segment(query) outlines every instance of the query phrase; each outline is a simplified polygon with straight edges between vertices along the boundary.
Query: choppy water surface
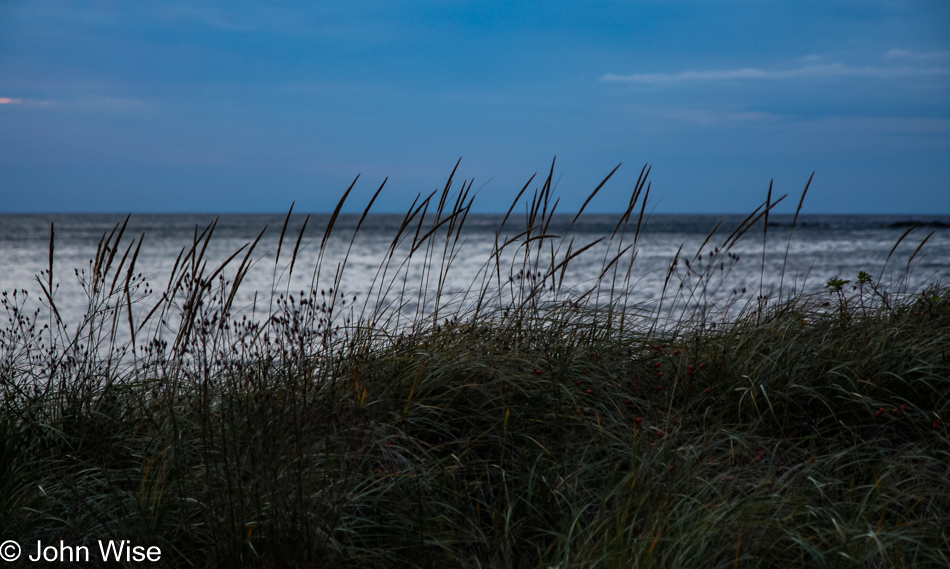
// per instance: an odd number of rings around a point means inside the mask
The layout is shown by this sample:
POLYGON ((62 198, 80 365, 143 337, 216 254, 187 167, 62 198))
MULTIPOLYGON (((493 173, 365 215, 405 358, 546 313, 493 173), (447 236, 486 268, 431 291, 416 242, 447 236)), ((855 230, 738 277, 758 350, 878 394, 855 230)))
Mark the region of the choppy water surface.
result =
MULTIPOLYGON (((890 252, 912 220, 923 222, 898 246, 883 273, 883 282, 912 289, 950 278, 950 216, 801 216, 789 242, 792 217, 775 215, 770 218, 763 271, 763 225, 756 226, 730 250, 740 259, 715 257, 721 268, 710 283, 720 295, 751 298, 763 290, 820 288, 831 276, 853 280, 860 270, 878 277, 890 252), (918 252, 908 270, 908 259, 931 231, 932 236, 918 252)), ((341 215, 326 245, 319 281, 313 282, 327 215, 312 216, 302 237, 291 279, 285 275, 305 215, 291 216, 279 261, 274 263, 284 215, 221 215, 205 254, 210 269, 256 238, 265 225, 267 229, 251 256, 254 264, 241 285, 234 306, 246 314, 266 314, 272 294, 332 287, 334 272, 344 259, 359 216, 341 215)), ((80 214, 32 215, 0 215, 0 290, 27 289, 33 299, 41 295, 35 276, 48 267, 50 224, 54 224, 54 280, 61 285, 55 294, 56 305, 67 324, 81 320, 90 303, 75 274, 76 269, 88 271, 100 239, 124 221, 125 216, 80 214)), ((653 215, 641 228, 629 281, 617 280, 635 302, 658 299, 674 255, 691 260, 714 225, 723 222, 704 249, 704 258, 727 238, 744 216, 689 215, 653 215)), ((123 238, 124 246, 145 236, 134 268, 159 293, 166 288, 176 258, 216 216, 210 215, 141 215, 132 215, 123 238)), ((378 293, 368 294, 403 219, 400 215, 370 215, 364 223, 350 249, 340 288, 347 296, 374 303, 378 293)), ((496 265, 488 265, 503 216, 473 214, 466 219, 443 293, 457 296, 470 289, 479 289, 496 265)), ((546 242, 540 268, 549 268, 552 245, 558 260, 566 254, 568 241, 574 238, 573 252, 596 239, 609 237, 618 223, 617 215, 585 215, 569 230, 571 216, 556 217, 545 233, 566 237, 558 253, 557 239, 546 242)), ((601 272, 605 259, 616 252, 616 242, 610 253, 602 242, 571 261, 564 276, 564 286, 584 291, 601 272)), ((424 272, 423 249, 416 252, 389 295, 413 302, 418 298, 424 272)), ((502 275, 517 277, 524 251, 515 244, 505 249, 502 275)), ((695 289, 697 277, 687 277, 683 260, 670 280, 670 291, 695 289)), ((501 231, 500 242, 524 229, 524 220, 510 220, 501 231)), ((386 275, 390 280, 409 249, 403 245, 386 275)), ((444 238, 433 240, 434 260, 441 263, 444 238)), ((617 265, 624 276, 634 250, 629 250, 617 265)), ((629 224, 624 246, 631 244, 636 226, 629 224)), ((223 274, 232 279, 242 255, 223 274)), ((433 273, 428 282, 431 299, 437 281, 433 273)))

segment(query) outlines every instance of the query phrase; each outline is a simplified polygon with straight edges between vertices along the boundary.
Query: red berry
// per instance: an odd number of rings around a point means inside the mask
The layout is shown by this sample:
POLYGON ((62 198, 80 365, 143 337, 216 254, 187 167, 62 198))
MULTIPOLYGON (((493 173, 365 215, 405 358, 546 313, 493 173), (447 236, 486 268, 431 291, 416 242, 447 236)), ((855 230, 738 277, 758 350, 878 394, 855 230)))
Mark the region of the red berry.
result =
POLYGON ((662 385, 658 385, 657 389, 658 391, 662 391, 663 387, 662 385))
POLYGON ((540 369, 536 369, 535 372, 536 375, 542 375, 542 371, 540 369))
POLYGON ((699 369, 705 369, 706 366, 705 363, 701 363, 699 366, 699 369))
POLYGON ((387 440, 386 442, 386 446, 391 446, 391 441, 387 440))
POLYGON ((706 394, 711 394, 711 388, 706 388, 705 391, 706 394))
POLYGON ((631 405, 632 403, 633 402, 629 399, 625 399, 624 403, 627 405, 631 405))
POLYGON ((674 356, 678 356, 680 353, 680 351, 678 350, 674 350, 673 354, 674 356))
POLYGON ((579 387, 581 384, 581 382, 579 381, 574 381, 575 385, 579 387))
POLYGON ((668 468, 669 468, 670 472, 671 471, 674 469, 674 465, 672 464, 670 464, 668 468))
POLYGON ((592 390, 590 389, 588 389, 584 392, 587 394, 592 394, 592 390))
POLYGON ((934 430, 939 429, 941 425, 941 420, 939 419, 937 419, 933 422, 932 427, 934 430))
POLYGON ((638 418, 637 417, 636 422, 638 425, 642 423, 642 418, 638 418))
POLYGON ((657 436, 659 437, 663 437, 664 436, 664 432, 662 430, 658 430, 657 432, 657 436))
POLYGON ((663 372, 658 372, 657 375, 658 378, 662 378, 663 376, 663 372))
POLYGON ((661 367, 661 363, 660 362, 656 362, 654 367, 657 368, 661 367))

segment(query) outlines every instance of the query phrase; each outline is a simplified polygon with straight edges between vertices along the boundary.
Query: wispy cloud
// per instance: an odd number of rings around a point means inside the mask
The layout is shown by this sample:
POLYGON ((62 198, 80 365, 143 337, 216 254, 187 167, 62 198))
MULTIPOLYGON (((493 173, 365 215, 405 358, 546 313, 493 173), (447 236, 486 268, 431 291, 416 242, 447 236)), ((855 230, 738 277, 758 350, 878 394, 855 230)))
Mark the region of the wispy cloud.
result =
POLYGON ((128 113, 137 113, 154 109, 155 105, 153 101, 142 99, 102 96, 88 96, 71 99, 28 99, 0 97, 0 105, 7 104, 21 105, 24 109, 45 109, 57 111, 66 111, 128 113))
POLYGON ((104 96, 98 96, 63 104, 67 107, 84 110, 110 112, 138 112, 150 109, 150 102, 144 99, 104 96))
POLYGON ((835 131, 862 134, 893 135, 939 136, 944 141, 946 136, 950 134, 950 119, 935 117, 851 116, 829 116, 816 119, 797 121, 788 123, 799 129, 820 132, 826 132, 835 131))
POLYGON ((884 54, 884 59, 889 60, 920 61, 950 61, 950 50, 944 51, 931 51, 925 52, 903 49, 892 49, 884 54))
POLYGON ((770 123, 782 120, 781 116, 772 113, 755 111, 732 111, 717 109, 693 108, 675 108, 660 111, 660 115, 673 119, 705 126, 731 124, 756 123, 770 123))
POLYGON ((757 68, 748 68, 696 71, 691 70, 677 73, 637 73, 626 75, 610 73, 601 76, 602 81, 657 84, 666 83, 704 81, 753 80, 770 80, 774 81, 794 79, 812 79, 846 77, 862 77, 884 79, 892 79, 950 75, 950 69, 939 67, 922 68, 909 66, 893 67, 851 67, 838 63, 810 65, 784 70, 769 70, 757 68))
POLYGON ((213 8, 188 5, 167 5, 157 4, 154 8, 154 15, 164 21, 178 21, 199 23, 218 30, 245 32, 255 30, 255 26, 248 17, 236 17, 235 14, 230 14, 226 11, 213 8))

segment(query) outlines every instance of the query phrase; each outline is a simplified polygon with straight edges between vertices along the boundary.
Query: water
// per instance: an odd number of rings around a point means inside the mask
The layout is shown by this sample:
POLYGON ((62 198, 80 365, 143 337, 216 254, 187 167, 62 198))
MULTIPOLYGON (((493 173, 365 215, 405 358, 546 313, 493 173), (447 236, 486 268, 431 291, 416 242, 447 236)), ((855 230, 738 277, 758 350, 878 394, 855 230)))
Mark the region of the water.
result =
MULTIPOLYGON (((912 289, 950 278, 950 216, 893 216, 803 215, 789 240, 792 216, 771 216, 763 268, 763 226, 752 228, 731 250, 740 260, 716 258, 721 267, 709 284, 722 297, 752 298, 763 291, 819 289, 831 276, 854 280, 860 270, 879 278, 889 253, 913 219, 926 224, 913 230, 895 251, 883 273, 883 282, 912 289), (908 270, 908 259, 929 232, 934 233, 916 255, 908 270)), ((284 215, 235 215, 220 215, 206 252, 208 272, 268 227, 249 259, 252 264, 233 303, 238 314, 260 316, 270 311, 272 295, 333 287, 333 274, 345 257, 359 216, 341 215, 327 243, 319 279, 314 281, 320 245, 330 215, 313 215, 304 232, 291 278, 287 279, 288 264, 305 216, 291 216, 278 262, 274 262, 284 215)), ((0 216, 0 291, 27 289, 32 300, 42 297, 36 276, 48 267, 50 224, 55 226, 54 259, 55 303, 66 325, 82 321, 90 302, 74 271, 89 273, 99 240, 126 219, 117 215, 69 214, 4 215, 0 216)), ((660 297, 672 259, 680 249, 682 258, 691 259, 712 228, 721 220, 721 227, 704 248, 704 257, 724 240, 745 216, 689 215, 655 215, 644 221, 629 281, 617 280, 634 301, 648 301, 660 297)), ((403 296, 409 309, 416 305, 425 269, 420 249, 401 273, 396 270, 409 248, 403 245, 386 275, 394 287, 383 293, 370 290, 370 283, 382 281, 377 274, 404 216, 379 214, 367 217, 352 246, 338 291, 359 298, 357 305, 383 303, 403 296)), ((168 283, 176 258, 215 217, 211 215, 165 215, 145 214, 131 216, 115 263, 130 244, 145 236, 134 269, 158 293, 138 306, 139 313, 155 304, 168 283)), ((488 264, 503 216, 472 214, 467 218, 443 293, 446 298, 458 298, 471 289, 479 289, 496 265, 488 264)), ((609 237, 619 218, 613 215, 584 215, 568 233, 571 216, 554 218, 546 233, 574 239, 573 251, 601 237, 609 237)), ((602 243, 569 262, 563 286, 581 291, 593 284, 609 253, 602 243)), ((688 276, 682 260, 666 285, 670 291, 698 289, 696 276, 688 276)), ((523 250, 513 244, 505 250, 502 274, 516 278, 523 250)), ((500 235, 514 236, 524 228, 524 219, 510 220, 500 235)), ((232 280, 244 253, 240 254, 222 274, 232 280)), ((429 278, 427 301, 435 294, 436 280, 429 278)), ((444 239, 436 239, 439 248, 432 258, 441 261, 444 239)), ((632 249, 617 266, 624 275, 632 249)), ((626 244, 632 243, 633 223, 627 229, 626 244)), ((568 246, 566 240, 556 257, 563 258, 568 246)))

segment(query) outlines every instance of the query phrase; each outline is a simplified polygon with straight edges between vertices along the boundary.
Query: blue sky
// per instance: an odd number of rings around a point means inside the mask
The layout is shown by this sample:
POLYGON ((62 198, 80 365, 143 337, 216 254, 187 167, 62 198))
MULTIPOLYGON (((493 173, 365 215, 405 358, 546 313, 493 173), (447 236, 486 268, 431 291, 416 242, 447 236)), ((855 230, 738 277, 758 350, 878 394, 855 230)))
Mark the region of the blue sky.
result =
POLYGON ((813 213, 950 213, 950 4, 944 0, 777 1, 741 0, 562 2, 370 1, 366 2, 216 1, 53 1, 0 0, 0 212, 280 212, 296 201, 296 211, 328 211, 358 173, 351 210, 358 210, 387 175, 390 179, 377 210, 403 211, 417 193, 439 188, 460 156, 459 178, 473 179, 478 211, 501 211, 533 172, 546 173, 553 157, 563 211, 572 211, 617 163, 624 164, 590 208, 604 212, 621 210, 644 162, 653 165, 651 205, 660 213, 748 212, 763 200, 770 180, 794 202, 812 171, 817 173, 804 210, 813 213))

